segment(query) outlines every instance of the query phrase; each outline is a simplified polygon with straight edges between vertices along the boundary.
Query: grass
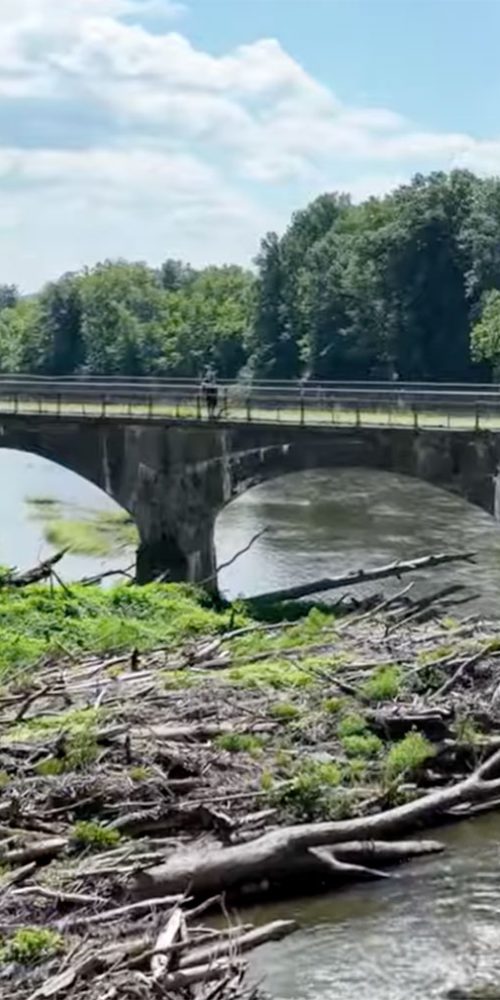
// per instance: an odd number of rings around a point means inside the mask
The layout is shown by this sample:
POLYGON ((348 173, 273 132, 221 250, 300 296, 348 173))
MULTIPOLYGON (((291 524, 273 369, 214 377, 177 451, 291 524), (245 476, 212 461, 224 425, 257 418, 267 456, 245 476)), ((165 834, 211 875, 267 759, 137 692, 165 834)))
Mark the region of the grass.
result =
POLYGON ((116 554, 125 549, 137 547, 138 541, 137 529, 129 515, 124 511, 104 511, 76 508, 75 512, 82 515, 78 517, 65 517, 66 512, 74 508, 66 506, 48 497, 30 497, 26 502, 31 511, 31 516, 43 523, 45 541, 56 549, 66 548, 75 553, 86 556, 104 557, 116 554))
POLYGON ((94 731, 98 724, 105 720, 105 713, 101 710, 93 708, 83 708, 79 709, 69 709, 54 716, 40 716, 28 721, 20 723, 9 730, 8 739, 14 742, 34 741, 38 738, 43 740, 48 736, 61 732, 66 732, 72 736, 78 736, 90 730, 94 731))
POLYGON ((226 680, 233 685, 245 688, 271 688, 277 690, 284 689, 304 688, 314 684, 314 678, 309 671, 305 670, 286 659, 268 659, 255 664, 244 665, 220 672, 221 680, 226 680))
POLYGON ((32 966, 51 958, 64 949, 64 942, 62 937, 52 930, 34 927, 20 927, 12 936, 7 939, 0 949, 0 964, 17 963, 26 966, 32 966))

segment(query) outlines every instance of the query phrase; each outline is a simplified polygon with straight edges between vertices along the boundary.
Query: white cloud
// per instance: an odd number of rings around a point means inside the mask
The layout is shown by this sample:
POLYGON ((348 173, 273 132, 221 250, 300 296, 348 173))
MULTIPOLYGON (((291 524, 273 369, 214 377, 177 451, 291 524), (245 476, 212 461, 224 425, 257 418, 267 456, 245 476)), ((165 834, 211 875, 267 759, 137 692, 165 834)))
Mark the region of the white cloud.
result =
POLYGON ((262 230, 282 223, 303 198, 327 188, 351 189, 356 198, 384 191, 416 170, 465 166, 480 172, 500 172, 500 139, 481 140, 463 133, 425 131, 390 108, 349 106, 304 70, 276 39, 261 39, 216 56, 195 46, 177 30, 169 30, 168 20, 181 12, 183 5, 172 0, 0 0, 0 118, 3 144, 0 148, 0 250, 17 280, 23 276, 31 284, 47 275, 51 260, 71 267, 87 253, 92 259, 104 252, 151 256, 163 244, 165 254, 185 253, 193 259, 250 258, 262 230), (23 246, 37 244, 41 218, 45 221, 45 241, 59 244, 57 252, 41 248, 38 260, 23 258, 23 246), (273 187, 280 192, 280 209, 273 210, 273 187))

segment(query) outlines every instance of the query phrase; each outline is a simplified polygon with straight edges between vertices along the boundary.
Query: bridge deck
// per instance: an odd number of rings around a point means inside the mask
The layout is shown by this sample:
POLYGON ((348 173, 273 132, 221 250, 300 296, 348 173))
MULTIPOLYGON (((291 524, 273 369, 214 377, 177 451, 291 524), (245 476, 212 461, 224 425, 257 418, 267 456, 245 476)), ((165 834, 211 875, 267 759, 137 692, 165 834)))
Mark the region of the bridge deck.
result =
POLYGON ((225 381, 217 386, 217 400, 214 411, 209 412, 206 396, 199 382, 181 380, 76 378, 52 379, 0 376, 0 414, 73 416, 79 419, 97 418, 184 421, 206 421, 210 419, 232 423, 271 423, 314 426, 429 428, 500 430, 500 386, 442 386, 331 383, 299 385, 295 383, 256 383, 249 385, 225 381))

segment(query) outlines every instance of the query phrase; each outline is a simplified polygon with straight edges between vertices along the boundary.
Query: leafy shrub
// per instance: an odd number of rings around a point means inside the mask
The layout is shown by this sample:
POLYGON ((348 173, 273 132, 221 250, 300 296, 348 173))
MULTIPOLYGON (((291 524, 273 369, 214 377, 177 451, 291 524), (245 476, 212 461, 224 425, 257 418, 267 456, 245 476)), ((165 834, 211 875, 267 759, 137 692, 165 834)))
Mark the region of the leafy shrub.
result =
POLYGON ((362 693, 372 701, 378 702, 393 699, 400 693, 402 682, 402 671, 396 666, 392 666, 388 665, 377 670, 362 686, 362 693))
POLYGON ((63 949, 64 945, 62 937, 57 933, 51 930, 33 927, 24 927, 17 930, 5 943, 0 949, 0 962, 4 964, 14 962, 28 966, 37 964, 52 957, 63 949))
POLYGON ((274 797, 278 804, 288 807, 298 818, 307 819, 313 819, 325 817, 331 815, 334 804, 332 796, 332 790, 340 785, 342 778, 341 769, 335 763, 320 763, 312 760, 308 760, 300 765, 291 779, 284 785, 277 789, 274 797))
POLYGON ((358 734, 343 737, 341 742, 346 754, 350 757, 360 758, 376 756, 383 748, 383 743, 374 733, 365 733, 363 734, 358 734))
POLYGON ((119 831, 105 827, 97 823, 86 821, 80 821, 75 824, 72 831, 72 839, 74 846, 80 849, 89 849, 96 852, 110 849, 118 845, 121 839, 119 831))
POLYGON ((241 733, 227 733, 219 736, 214 740, 215 744, 219 749, 231 752, 250 752, 261 751, 263 742, 261 738, 251 734, 241 733))
POLYGON ((400 741, 392 745, 386 757, 385 764, 385 771, 387 778, 392 779, 411 774, 430 758, 435 755, 435 747, 419 732, 410 732, 400 741))
POLYGON ((296 719, 301 715, 301 711, 299 707, 290 702, 277 702, 271 706, 269 714, 276 720, 285 721, 296 719))
POLYGON ((61 775, 65 770, 65 763, 63 759, 51 757, 37 763, 34 768, 35 772, 40 776, 45 777, 51 777, 61 775))
POLYGON ((351 736, 364 734, 367 730, 367 723, 364 717, 355 713, 350 713, 342 717, 339 723, 337 729, 338 736, 342 739, 351 736))
POLYGON ((343 698, 337 697, 330 697, 332 698, 325 699, 322 704, 323 711, 328 714, 334 715, 339 713, 343 709, 345 702, 343 698))

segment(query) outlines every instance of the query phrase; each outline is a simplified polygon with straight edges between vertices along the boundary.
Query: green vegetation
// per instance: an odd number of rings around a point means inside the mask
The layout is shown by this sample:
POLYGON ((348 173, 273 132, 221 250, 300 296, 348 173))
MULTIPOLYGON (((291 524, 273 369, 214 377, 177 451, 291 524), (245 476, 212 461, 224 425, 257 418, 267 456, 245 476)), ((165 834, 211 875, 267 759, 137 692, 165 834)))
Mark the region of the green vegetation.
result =
POLYGON ((220 735, 215 741, 215 745, 220 749, 233 753, 237 752, 260 753, 263 745, 263 739, 252 734, 238 733, 234 732, 220 735))
POLYGON ((36 965, 54 956, 64 948, 63 938, 57 933, 49 929, 30 927, 21 927, 0 946, 0 964, 7 964, 13 962, 28 966, 36 965))
POLYGON ((341 743, 347 755, 354 758, 366 758, 375 756, 379 754, 383 748, 383 743, 375 734, 369 733, 356 735, 346 736, 342 738, 341 743))
POLYGON ((356 713, 352 712, 342 717, 337 727, 337 732, 340 739, 352 736, 363 735, 367 732, 367 723, 364 717, 356 713))
POLYGON ((137 530, 130 516, 125 511, 107 511, 89 510, 77 508, 72 512, 71 506, 63 506, 50 498, 28 498, 26 502, 31 510, 31 516, 43 522, 45 540, 56 549, 68 549, 82 555, 104 557, 128 548, 136 548, 138 539, 137 530), (67 517, 68 512, 80 515, 67 517))
POLYGON ((178 261, 168 260, 156 270, 139 263, 108 261, 45 286, 37 297, 21 298, 8 285, 0 289, 0 370, 64 376, 75 373, 198 377, 207 363, 214 363, 220 378, 241 377, 243 400, 245 380, 251 375, 294 379, 303 374, 322 379, 389 377, 396 371, 402 379, 450 381, 472 380, 498 373, 500 358, 500 179, 476 177, 465 169, 416 177, 388 195, 354 205, 347 194, 326 193, 295 214, 282 237, 270 232, 262 241, 255 275, 236 266, 210 267, 197 271, 178 261))
POLYGON ((105 827, 97 823, 88 821, 80 821, 74 825, 71 838, 75 847, 79 849, 86 849, 95 852, 105 851, 117 846, 121 839, 119 831, 105 827))
POLYGON ((152 769, 146 766, 140 765, 135 765, 137 766, 130 767, 128 773, 132 781, 137 782, 144 782, 153 777, 153 773, 152 769))
POLYGON ((306 687, 314 683, 314 678, 310 672, 302 669, 289 660, 275 660, 271 659, 231 669, 227 671, 221 671, 221 678, 226 677, 231 684, 248 688, 257 688, 261 687, 278 689, 289 689, 306 687))
POLYGON ((338 697, 330 697, 332 698, 325 699, 322 704, 323 711, 328 714, 337 715, 345 706, 345 699, 338 697))
POLYGON ((20 742, 39 739, 44 740, 47 736, 61 732, 65 732, 72 736, 78 736, 90 730, 95 730, 97 724, 105 719, 105 714, 103 710, 92 708, 83 708, 81 709, 68 709, 56 715, 46 716, 39 716, 31 720, 20 723, 9 730, 8 736, 9 740, 20 742))
POLYGON ((402 740, 392 745, 385 758, 385 771, 387 778, 391 780, 397 778, 410 775, 417 770, 429 759, 435 755, 435 748, 423 735, 417 732, 410 732, 402 740))
POLYGON ((228 628, 230 623, 237 627, 249 621, 243 614, 231 615, 231 611, 217 611, 203 595, 190 586, 178 584, 153 584, 143 587, 129 587, 123 584, 106 591, 96 587, 72 586, 69 594, 60 587, 53 591, 42 585, 16 590, 0 589, 0 682, 23 678, 23 671, 47 656, 88 651, 98 654, 108 654, 132 649, 147 650, 170 643, 178 643, 200 634, 217 633, 228 628))
POLYGON ((290 702, 280 701, 272 705, 269 712, 272 718, 283 722, 294 720, 300 717, 301 713, 301 709, 296 705, 290 702))
POLYGON ((310 759, 302 762, 295 770, 292 777, 283 785, 273 792, 273 796, 276 802, 290 810, 294 816, 301 819, 308 820, 324 818, 334 814, 338 797, 335 793, 342 780, 342 772, 339 766, 333 762, 323 763, 310 759))
POLYGON ((401 689, 403 676, 401 670, 396 666, 387 665, 378 669, 362 686, 361 691, 363 695, 371 701, 378 702, 393 699, 397 697, 401 689))

